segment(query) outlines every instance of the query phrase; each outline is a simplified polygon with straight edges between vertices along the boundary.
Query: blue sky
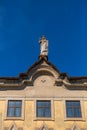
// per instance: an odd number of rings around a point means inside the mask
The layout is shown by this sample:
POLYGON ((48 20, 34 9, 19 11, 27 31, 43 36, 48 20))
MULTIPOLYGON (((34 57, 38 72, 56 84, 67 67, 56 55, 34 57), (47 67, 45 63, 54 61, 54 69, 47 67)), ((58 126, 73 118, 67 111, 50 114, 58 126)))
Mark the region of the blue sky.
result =
POLYGON ((38 61, 38 57, 40 52, 40 49, 38 41, 42 36, 43 35, 45 35, 49 41, 49 61, 55 65, 60 71, 61 72, 67 72, 69 76, 87 76, 87 0, 33 0, 0 0, 0 77, 13 76, 18 76, 20 72, 26 72, 29 67, 35 62, 38 61))

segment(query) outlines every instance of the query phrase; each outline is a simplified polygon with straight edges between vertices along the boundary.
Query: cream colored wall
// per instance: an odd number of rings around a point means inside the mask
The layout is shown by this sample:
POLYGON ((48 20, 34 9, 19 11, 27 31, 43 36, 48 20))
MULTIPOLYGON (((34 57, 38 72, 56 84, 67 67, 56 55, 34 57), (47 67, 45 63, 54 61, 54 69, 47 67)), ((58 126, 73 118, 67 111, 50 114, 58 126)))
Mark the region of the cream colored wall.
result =
POLYGON ((5 101, 0 101, 0 114, 2 114, 2 122, 0 118, 0 130, 5 130, 2 128, 6 127, 10 127, 12 123, 16 122, 15 123, 17 127, 23 127, 23 130, 35 130, 35 128, 42 128, 40 127, 44 124, 46 124, 48 128, 54 128, 54 130, 66 130, 66 128, 72 128, 73 126, 73 124, 77 124, 80 128, 84 128, 87 129, 87 102, 85 99, 83 102, 83 106, 84 110, 85 120, 77 121, 70 121, 64 120, 64 113, 65 115, 64 110, 65 112, 64 108, 64 104, 63 102, 65 101, 61 100, 54 100, 54 120, 42 121, 44 120, 34 120, 35 118, 34 119, 35 111, 35 107, 34 109, 35 105, 34 100, 31 101, 27 100, 25 101, 24 106, 24 120, 7 120, 3 117, 5 117, 6 103, 6 101, 4 100, 5 101))
POLYGON ((3 124, 4 122, 3 123, 4 117, 4 113, 5 105, 5 101, 0 101, 0 130, 3 129, 3 124))
MULTIPOLYGON (((70 128, 72 130, 72 128, 74 124, 81 128, 83 128, 87 129, 87 91, 86 89, 80 90, 79 87, 75 91, 75 86, 74 89, 64 86, 64 84, 63 84, 59 86, 59 83, 57 86, 58 80, 60 84, 61 79, 59 79, 59 73, 52 69, 54 68, 50 67, 44 63, 43 62, 43 65, 40 69, 40 66, 33 70, 32 73, 34 74, 30 74, 30 79, 25 82, 25 86, 23 87, 18 87, 16 86, 13 90, 13 86, 12 85, 9 90, 9 84, 3 89, 4 87, 3 85, 2 90, 1 92, 0 90, 0 130, 4 130, 4 128, 8 127, 9 128, 5 130, 10 130, 9 129, 12 124, 15 124, 16 128, 22 127, 23 129, 24 130, 37 130, 34 128, 41 128, 44 124, 47 128, 54 128, 54 130, 66 130, 66 128, 70 128), (84 117, 82 120, 66 120, 65 115, 65 107, 64 103, 66 99, 76 99, 81 100, 83 109, 84 117), (54 107, 53 112, 54 118, 53 118, 49 120, 35 120, 35 101, 38 99, 49 100, 53 101, 52 107, 54 107), (8 99, 16 100, 18 99, 23 100, 24 104, 24 108, 23 112, 24 118, 18 119, 6 119, 5 114, 7 108, 6 103, 8 99), (57 80, 57 84, 56 82, 57 80), (31 83, 32 81, 32 85, 31 83)), ((45 129, 48 130, 50 129, 45 129)), ((38 129, 40 130, 42 129, 38 129)), ((78 128, 77 130, 79 130, 78 128)))

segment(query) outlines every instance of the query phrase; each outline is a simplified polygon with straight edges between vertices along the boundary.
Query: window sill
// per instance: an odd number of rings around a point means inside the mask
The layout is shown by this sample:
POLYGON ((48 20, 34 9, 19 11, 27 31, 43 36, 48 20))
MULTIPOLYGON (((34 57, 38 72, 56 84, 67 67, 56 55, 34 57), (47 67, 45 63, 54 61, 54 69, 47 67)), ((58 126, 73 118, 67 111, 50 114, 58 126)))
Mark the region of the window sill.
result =
POLYGON ((83 118, 65 118, 64 121, 87 121, 83 118))
POLYGON ((40 121, 44 120, 49 121, 54 121, 54 119, 53 118, 45 117, 47 118, 43 117, 42 118, 40 117, 36 118, 35 117, 34 121, 40 121))
POLYGON ((7 117, 3 120, 24 120, 24 118, 20 117, 7 117))

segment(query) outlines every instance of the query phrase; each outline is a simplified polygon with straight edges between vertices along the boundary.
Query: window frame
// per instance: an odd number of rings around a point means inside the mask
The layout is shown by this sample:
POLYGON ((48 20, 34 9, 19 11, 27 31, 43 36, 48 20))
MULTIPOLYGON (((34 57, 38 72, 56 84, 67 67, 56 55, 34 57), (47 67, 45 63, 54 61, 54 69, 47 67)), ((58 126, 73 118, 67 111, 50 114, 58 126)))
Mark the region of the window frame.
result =
POLYGON ((51 116, 51 101, 49 100, 37 100, 36 103, 36 113, 37 119, 38 117, 41 118, 39 117, 44 118, 50 118, 51 116), (46 116, 46 109, 49 109, 50 113, 49 112, 49 116, 46 116), (38 112, 41 108, 42 113, 42 117, 41 115, 40 117, 38 112), (41 104, 44 104, 40 106, 38 105, 39 101, 41 104), (46 104, 46 103, 50 103, 48 104, 50 105, 47 104, 47 107, 46 104))
POLYGON ((21 117, 22 112, 22 100, 8 100, 7 113, 7 117, 17 117, 21 117), (17 116, 16 112, 18 108, 20 109, 20 113, 19 116, 17 116), (8 115, 10 115, 9 110, 12 109, 13 109, 13 112, 11 116, 8 115), (16 105, 18 101, 19 102, 21 103, 19 106, 16 105), (10 102, 11 103, 12 101, 13 105, 11 106, 10 102))
POLYGON ((5 109, 6 107, 5 114, 5 119, 7 120, 8 119, 12 119, 10 120, 14 119, 12 120, 19 119, 24 120, 24 99, 20 98, 15 99, 17 98, 10 98, 6 100, 6 105, 5 109), (22 105, 21 106, 21 116, 20 117, 18 116, 10 116, 6 115, 8 114, 8 102, 11 101, 21 101, 22 105))
POLYGON ((79 100, 66 100, 66 114, 67 118, 81 118, 82 117, 81 108, 81 104, 79 100), (79 115, 77 117, 75 113, 76 108, 79 112, 79 115), (72 110, 71 116, 68 115, 68 110, 72 109, 70 110, 72 110), (74 104, 77 102, 80 104, 78 106, 74 104), (72 104, 71 105, 67 105, 68 102, 72 104))
POLYGON ((35 99, 34 104, 34 114, 35 112, 34 116, 34 120, 54 120, 54 108, 53 99, 49 99, 48 97, 48 99, 44 98, 45 99, 39 98, 37 99, 35 99), (46 101, 50 101, 50 117, 37 117, 37 101, 43 101, 41 102, 46 101))
POLYGON ((65 98, 64 101, 63 105, 64 103, 64 120, 68 121, 71 120, 77 120, 75 121, 80 120, 85 120, 84 111, 83 105, 83 101, 82 98, 65 98), (66 101, 79 101, 80 103, 80 105, 81 117, 67 117, 66 105, 66 101))

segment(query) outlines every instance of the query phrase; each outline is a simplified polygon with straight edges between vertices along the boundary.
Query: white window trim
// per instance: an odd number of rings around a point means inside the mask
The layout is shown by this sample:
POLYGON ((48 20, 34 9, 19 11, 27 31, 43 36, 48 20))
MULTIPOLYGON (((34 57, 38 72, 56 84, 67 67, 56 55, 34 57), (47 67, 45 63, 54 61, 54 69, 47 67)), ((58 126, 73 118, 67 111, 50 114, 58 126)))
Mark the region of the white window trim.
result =
POLYGON ((85 121, 84 111, 83 100, 82 98, 66 98, 63 100, 64 110, 64 120, 66 121, 70 121, 74 120, 78 121, 82 120, 85 121), (75 118, 72 117, 72 118, 67 117, 66 112, 66 101, 80 101, 81 111, 81 113, 82 117, 78 118, 79 117, 75 118))
POLYGON ((52 98, 38 98, 34 100, 34 120, 54 120, 54 102, 52 98), (37 106, 37 102, 38 100, 43 101, 50 101, 51 103, 51 117, 37 117, 36 112, 37 114, 37 109, 36 111, 37 107, 36 104, 37 106))
POLYGON ((6 98, 6 102, 5 113, 5 119, 4 117, 5 120, 9 119, 10 120, 18 120, 16 119, 20 120, 24 120, 24 99, 22 98, 8 98, 7 100, 6 98), (22 102, 21 115, 21 117, 8 117, 7 115, 8 103, 9 100, 13 100, 13 101, 17 100, 21 100, 22 102))

